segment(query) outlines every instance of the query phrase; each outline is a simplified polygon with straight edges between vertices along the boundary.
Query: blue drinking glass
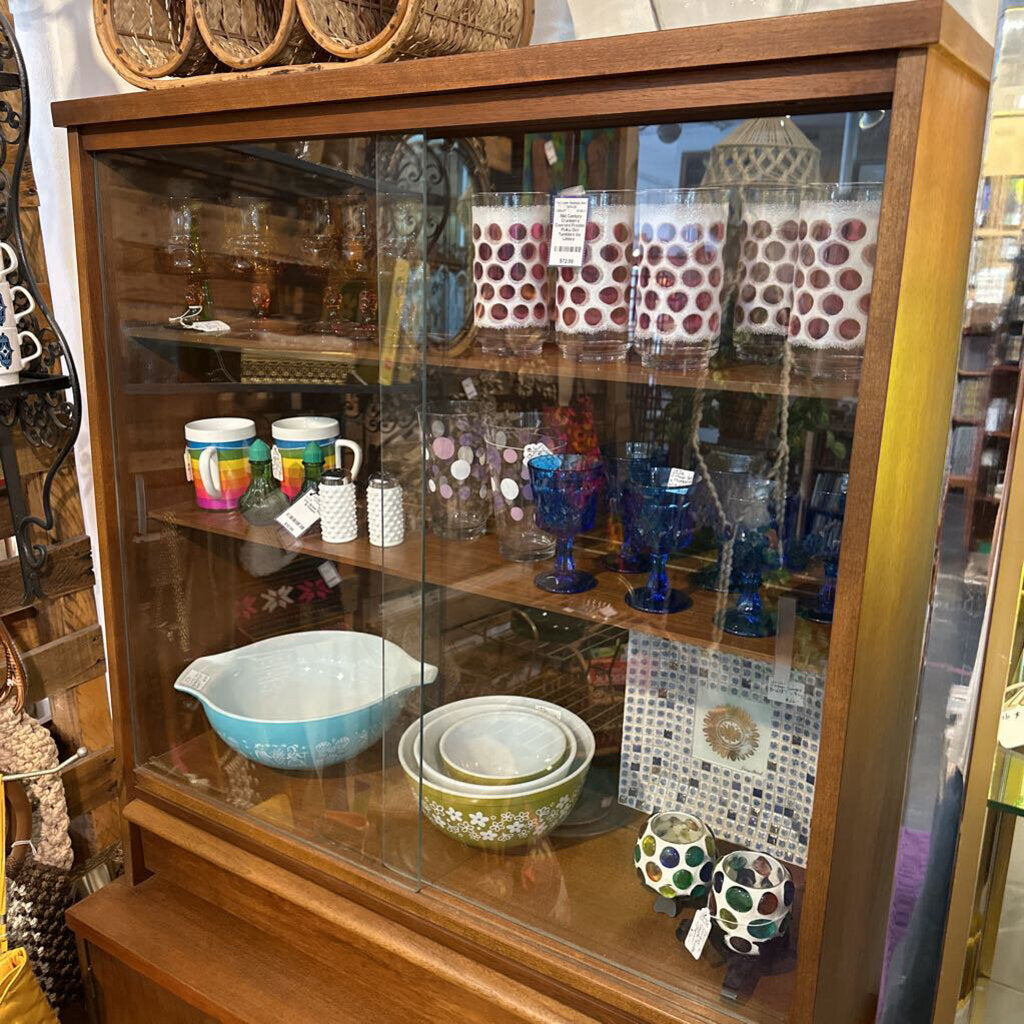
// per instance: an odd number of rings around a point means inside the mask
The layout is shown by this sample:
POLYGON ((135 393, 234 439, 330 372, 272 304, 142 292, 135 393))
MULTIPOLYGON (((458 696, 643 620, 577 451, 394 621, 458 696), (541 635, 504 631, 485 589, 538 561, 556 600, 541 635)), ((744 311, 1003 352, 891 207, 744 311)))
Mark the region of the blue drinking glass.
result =
POLYGON ((611 513, 618 516, 622 526, 623 538, 619 551, 608 554, 604 560, 605 567, 615 573, 632 573, 649 572, 651 565, 650 554, 638 548, 635 524, 632 519, 632 511, 626 508, 622 499, 623 486, 628 482, 648 483, 650 478, 650 470, 654 467, 663 467, 668 465, 668 447, 642 442, 624 442, 601 446, 607 469, 609 489, 609 505, 611 513))
POLYGON ((665 614, 681 611, 691 606, 692 602, 686 593, 670 587, 666 569, 667 559, 671 553, 688 545, 693 530, 689 511, 692 480, 684 484, 672 482, 672 474, 679 472, 662 466, 647 470, 647 484, 628 479, 624 482, 621 496, 623 520, 631 522, 634 532, 635 550, 649 557, 651 565, 649 578, 645 586, 633 589, 626 594, 625 602, 635 609, 653 614, 665 614))
POLYGON ((835 602, 840 544, 841 520, 827 535, 816 537, 815 551, 822 561, 824 578, 814 601, 801 604, 798 611, 802 617, 811 621, 822 623, 831 623, 833 619, 835 602))
POLYGON ((536 506, 535 511, 537 527, 556 537, 555 563, 552 570, 538 574, 533 582, 541 589, 553 593, 573 594, 589 590, 597 584, 594 576, 575 567, 572 548, 575 535, 594 528, 599 495, 605 482, 604 460, 592 455, 567 454, 563 455, 542 455, 532 459, 528 465, 536 506))
POLYGON ((724 631, 733 635, 748 637, 767 637, 776 633, 776 616, 764 608, 760 594, 763 570, 767 568, 777 568, 779 561, 769 529, 763 526, 748 526, 741 523, 736 527, 733 548, 733 574, 738 580, 738 592, 735 606, 725 610, 716 620, 724 631))

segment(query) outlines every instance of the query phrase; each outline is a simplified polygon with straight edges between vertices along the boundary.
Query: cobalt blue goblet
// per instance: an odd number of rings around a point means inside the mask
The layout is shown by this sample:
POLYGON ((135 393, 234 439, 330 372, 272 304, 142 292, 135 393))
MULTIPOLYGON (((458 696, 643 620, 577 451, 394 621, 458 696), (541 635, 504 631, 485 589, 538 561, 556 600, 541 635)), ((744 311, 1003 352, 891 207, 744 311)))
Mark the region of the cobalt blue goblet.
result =
POLYGON ((668 465, 668 448, 645 442, 624 442, 602 446, 608 477, 610 511, 619 518, 623 532, 623 539, 619 551, 608 554, 603 563, 610 571, 618 573, 637 573, 650 571, 651 563, 650 554, 639 549, 631 509, 627 509, 622 500, 623 487, 630 481, 645 483, 649 481, 651 468, 668 465))
POLYGON ((716 617, 716 622, 724 631, 733 635, 748 637, 769 637, 776 633, 776 617, 764 608, 760 593, 762 574, 765 569, 778 568, 779 558, 774 546, 771 525, 753 523, 749 518, 741 519, 735 525, 729 524, 723 532, 723 544, 727 542, 729 532, 733 535, 732 556, 732 571, 739 584, 736 604, 716 617))
POLYGON ((645 586, 633 589, 626 594, 626 603, 637 610, 657 614, 673 613, 689 608, 692 602, 685 592, 670 587, 666 567, 669 554, 688 545, 692 529, 689 508, 693 474, 687 474, 684 482, 678 479, 680 471, 662 467, 648 469, 648 483, 627 479, 622 488, 623 521, 628 517, 633 526, 636 550, 648 556, 651 564, 650 575, 645 586))
POLYGON ((813 602, 801 604, 799 612, 802 617, 811 621, 822 623, 832 623, 834 613, 840 544, 841 521, 825 536, 816 538, 816 552, 822 561, 824 577, 823 582, 813 602))
POLYGON ((528 465, 536 505, 535 512, 537 526, 556 538, 555 563, 552 570, 538 574, 534 581, 539 588, 548 592, 572 594, 589 590, 597 584, 593 574, 576 569, 573 558, 573 540, 576 535, 594 527, 598 498, 605 481, 605 470, 603 460, 593 455, 567 454, 563 455, 543 455, 533 458, 528 465))

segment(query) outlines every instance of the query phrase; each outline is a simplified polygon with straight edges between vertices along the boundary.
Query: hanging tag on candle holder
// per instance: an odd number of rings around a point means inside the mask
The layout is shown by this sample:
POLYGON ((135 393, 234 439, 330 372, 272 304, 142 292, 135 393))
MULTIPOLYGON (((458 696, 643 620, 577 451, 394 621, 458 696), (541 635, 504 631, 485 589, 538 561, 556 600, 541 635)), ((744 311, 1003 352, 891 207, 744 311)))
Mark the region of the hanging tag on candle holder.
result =
POLYGON ((803 683, 793 677, 792 666, 796 612, 796 600, 791 597, 779 598, 777 610, 777 631, 775 645, 775 657, 773 677, 768 683, 768 698, 794 706, 802 706, 806 703, 803 683))
POLYGON ((687 487, 692 485, 695 475, 693 471, 674 467, 670 469, 667 485, 669 487, 687 487))
POLYGON ((188 482, 193 482, 194 478, 192 462, 191 456, 189 450, 185 448, 184 455, 184 462, 186 478, 188 482))
POLYGON ((691 923, 689 931, 684 942, 684 946, 691 954, 695 960, 699 960, 701 956, 711 931, 711 921, 710 910, 706 907, 702 907, 696 914, 691 923))
POLYGON ((556 267, 573 267, 578 268, 583 265, 586 242, 586 229, 589 216, 590 199, 585 196, 563 196, 556 197, 553 201, 552 230, 549 265, 556 267))
POLYGON ((319 495, 314 491, 310 491, 283 512, 276 520, 289 534, 296 538, 300 537, 312 527, 320 518, 319 501, 319 495))

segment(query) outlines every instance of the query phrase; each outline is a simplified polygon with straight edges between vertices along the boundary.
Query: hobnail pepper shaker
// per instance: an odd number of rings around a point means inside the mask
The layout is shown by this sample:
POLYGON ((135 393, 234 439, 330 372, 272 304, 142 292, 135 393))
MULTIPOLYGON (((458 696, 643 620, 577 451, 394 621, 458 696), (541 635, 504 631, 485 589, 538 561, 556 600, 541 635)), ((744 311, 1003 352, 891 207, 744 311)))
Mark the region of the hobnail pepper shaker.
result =
POLYGON ((368 483, 367 492, 367 509, 370 543, 375 546, 388 547, 400 544, 404 539, 404 522, 403 491, 401 486, 395 478, 385 473, 372 475, 368 483))
POLYGON ((321 536, 325 543, 345 543, 355 540, 358 534, 356 487, 348 470, 342 469, 334 469, 324 472, 319 489, 321 528, 321 536))

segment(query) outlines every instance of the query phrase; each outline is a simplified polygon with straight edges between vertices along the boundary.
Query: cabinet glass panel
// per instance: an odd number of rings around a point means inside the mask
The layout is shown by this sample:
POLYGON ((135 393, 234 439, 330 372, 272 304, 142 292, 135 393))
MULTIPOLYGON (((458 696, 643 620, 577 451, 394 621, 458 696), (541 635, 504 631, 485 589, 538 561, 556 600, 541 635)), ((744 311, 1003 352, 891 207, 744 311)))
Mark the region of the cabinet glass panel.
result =
POLYGON ((450 894, 648 981, 756 1019, 785 1019, 790 1001, 860 368, 866 337, 889 118, 882 110, 466 137, 413 135, 164 148, 103 156, 99 183, 106 310, 139 774, 341 857, 450 894), (681 944, 691 918, 708 900, 716 926, 699 962, 681 944), (306 489, 316 493, 320 520, 298 534, 306 489))

